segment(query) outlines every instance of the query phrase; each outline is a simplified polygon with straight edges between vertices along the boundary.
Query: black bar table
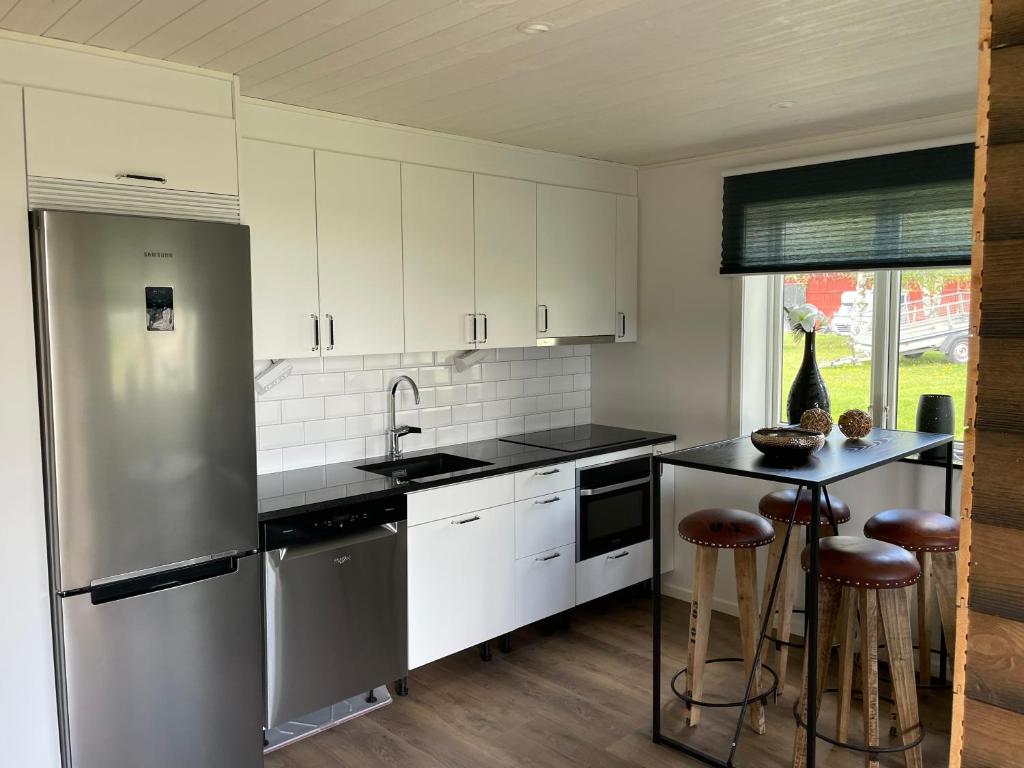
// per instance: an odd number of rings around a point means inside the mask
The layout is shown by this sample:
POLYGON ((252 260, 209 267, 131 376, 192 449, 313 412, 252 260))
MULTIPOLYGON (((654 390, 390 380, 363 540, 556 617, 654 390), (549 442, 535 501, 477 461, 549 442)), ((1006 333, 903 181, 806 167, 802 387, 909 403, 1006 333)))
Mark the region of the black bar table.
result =
MULTIPOLYGON (((827 486, 935 447, 947 445, 945 465, 945 514, 952 514, 953 435, 882 429, 873 429, 864 439, 848 441, 837 429, 829 436, 824 447, 799 466, 780 464, 761 454, 752 444, 748 436, 692 447, 652 457, 657 477, 663 464, 770 481, 797 486, 797 498, 803 487, 811 491, 812 509, 808 538, 810 548, 809 567, 805 582, 805 653, 807 657, 807 756, 809 768, 815 767, 817 718, 816 696, 817 672, 818 548, 822 494, 831 516, 827 486)), ((660 525, 653 525, 653 741, 669 746, 704 763, 721 768, 732 768, 743 725, 746 703, 741 707, 728 758, 722 759, 661 733, 661 622, 660 525)), ((763 613, 755 658, 760 658, 770 616, 761 606, 763 613)), ((769 603, 773 605, 786 555, 783 550, 773 581, 769 603)), ((750 699, 758 666, 754 664, 748 679, 744 699, 750 699)), ((655 481, 652 508, 660 509, 660 484, 655 481)), ((788 524, 791 532, 796 508, 795 504, 788 524)))

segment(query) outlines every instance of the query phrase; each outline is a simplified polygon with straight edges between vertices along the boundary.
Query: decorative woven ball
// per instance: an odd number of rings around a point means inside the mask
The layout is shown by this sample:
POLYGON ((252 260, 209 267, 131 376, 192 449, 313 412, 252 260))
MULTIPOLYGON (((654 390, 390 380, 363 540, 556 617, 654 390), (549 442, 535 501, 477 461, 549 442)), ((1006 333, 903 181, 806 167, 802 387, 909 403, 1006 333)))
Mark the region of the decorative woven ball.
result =
POLYGON ((833 428, 833 421, 829 412, 818 407, 814 407, 805 411, 800 418, 800 427, 807 430, 819 432, 826 436, 830 434, 833 428))
POLYGON ((872 427, 872 419, 870 415, 863 410, 855 409, 850 409, 842 414, 838 421, 838 426, 841 432, 849 439, 859 439, 865 437, 870 431, 872 427))

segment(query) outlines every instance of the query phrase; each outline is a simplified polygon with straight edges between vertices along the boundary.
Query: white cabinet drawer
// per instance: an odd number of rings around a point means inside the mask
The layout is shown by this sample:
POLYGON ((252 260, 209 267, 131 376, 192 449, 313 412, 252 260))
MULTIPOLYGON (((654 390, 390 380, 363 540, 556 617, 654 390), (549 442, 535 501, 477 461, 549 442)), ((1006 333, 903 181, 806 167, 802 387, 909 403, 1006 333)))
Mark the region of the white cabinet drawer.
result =
POLYGON ((27 166, 29 175, 236 195, 238 191, 235 123, 232 119, 68 93, 25 88, 27 166), (126 173, 165 178, 166 183, 117 178, 126 173))
POLYGON ((563 546, 575 542, 575 492, 571 489, 567 491, 516 502, 515 507, 516 529, 516 557, 521 558, 546 550, 563 546))
POLYGON ((568 609, 574 606, 575 556, 575 545, 568 545, 516 561, 516 594, 515 623, 518 628, 568 609))
POLYGON ((576 604, 579 605, 612 592, 640 582, 652 576, 652 542, 648 540, 643 542, 583 561, 576 564, 576 604))
POLYGON ((540 467, 515 473, 515 499, 521 500, 565 490, 575 487, 575 467, 574 462, 567 462, 559 465, 540 467))
POLYGON ((407 525, 413 526, 469 512, 511 503, 514 499, 514 483, 512 474, 508 474, 407 494, 407 525))

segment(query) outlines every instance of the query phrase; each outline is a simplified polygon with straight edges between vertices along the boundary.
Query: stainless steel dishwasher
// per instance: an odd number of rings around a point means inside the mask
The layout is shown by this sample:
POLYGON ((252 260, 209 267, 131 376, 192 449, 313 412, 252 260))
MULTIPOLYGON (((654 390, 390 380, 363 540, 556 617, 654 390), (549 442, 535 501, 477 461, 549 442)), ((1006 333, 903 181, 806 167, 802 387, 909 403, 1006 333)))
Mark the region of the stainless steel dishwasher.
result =
POLYGON ((404 681, 407 672, 406 497, 399 495, 365 502, 325 504, 297 515, 264 523, 267 684, 267 727, 272 728, 388 682, 404 681))

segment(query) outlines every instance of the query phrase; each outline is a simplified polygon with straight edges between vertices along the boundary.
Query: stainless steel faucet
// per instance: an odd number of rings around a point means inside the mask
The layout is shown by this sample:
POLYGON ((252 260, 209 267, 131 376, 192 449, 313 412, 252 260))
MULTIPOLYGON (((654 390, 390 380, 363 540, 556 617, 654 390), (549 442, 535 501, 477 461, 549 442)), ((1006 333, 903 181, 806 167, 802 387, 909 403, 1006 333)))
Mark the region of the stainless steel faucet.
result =
POLYGON ((400 438, 409 433, 421 433, 421 428, 406 425, 396 426, 396 393, 403 381, 407 382, 411 386, 416 404, 420 405, 420 396, 418 387, 413 379, 406 375, 400 375, 392 383, 390 389, 390 402, 388 435, 388 447, 387 458, 392 459, 400 458, 402 454, 400 442, 400 438))

